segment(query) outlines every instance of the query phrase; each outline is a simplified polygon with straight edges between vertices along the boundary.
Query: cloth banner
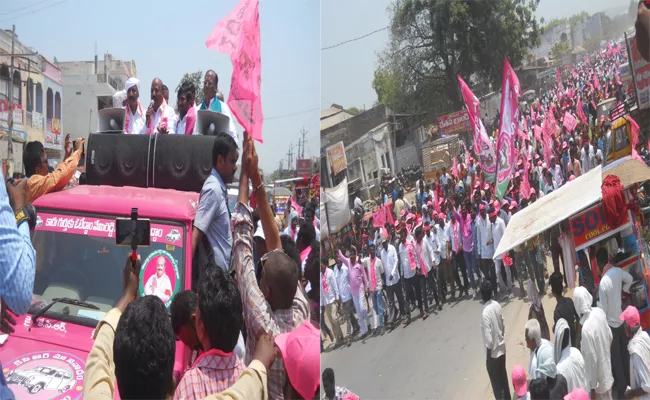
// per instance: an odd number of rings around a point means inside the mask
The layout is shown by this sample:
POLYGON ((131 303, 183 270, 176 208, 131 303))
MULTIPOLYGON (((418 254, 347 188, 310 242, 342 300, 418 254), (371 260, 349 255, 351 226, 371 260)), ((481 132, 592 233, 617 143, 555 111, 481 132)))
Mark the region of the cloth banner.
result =
POLYGON ((514 71, 504 56, 504 69, 503 73, 501 107, 499 129, 499 135, 497 141, 498 167, 496 191, 496 197, 501 201, 505 194, 516 166, 516 158, 517 152, 515 144, 517 121, 519 121, 519 107, 518 100, 520 88, 519 81, 514 71))
POLYGON ((298 211, 299 216, 302 216, 302 208, 296 200, 292 197, 290 197, 291 201, 291 206, 296 209, 297 213, 298 211))
POLYGON ((390 204, 385 204, 378 210, 373 213, 373 226, 376 228, 383 228, 387 222, 393 226, 394 220, 392 214, 391 207, 392 203, 390 204))
POLYGON ((205 43, 207 48, 230 55, 233 68, 230 91, 227 103, 240 125, 256 140, 262 143, 262 135, 263 115, 261 103, 261 70, 259 10, 259 0, 241 0, 237 6, 225 18, 218 22, 205 43))
POLYGON ((567 111, 566 110, 563 120, 563 126, 567 128, 568 132, 572 132, 577 124, 577 119, 571 114, 567 111))
POLYGON ((337 232, 349 223, 352 218, 349 205, 348 184, 347 177, 340 184, 333 188, 322 189, 321 196, 321 232, 326 234, 337 232), (329 223, 328 230, 322 228, 324 220, 325 224, 329 223))
POLYGON ((494 182, 496 178, 496 155, 491 141, 486 131, 480 116, 480 101, 469 88, 463 79, 458 75, 459 82, 462 96, 469 114, 472 125, 474 136, 474 149, 479 158, 476 163, 480 164, 488 182, 494 182))

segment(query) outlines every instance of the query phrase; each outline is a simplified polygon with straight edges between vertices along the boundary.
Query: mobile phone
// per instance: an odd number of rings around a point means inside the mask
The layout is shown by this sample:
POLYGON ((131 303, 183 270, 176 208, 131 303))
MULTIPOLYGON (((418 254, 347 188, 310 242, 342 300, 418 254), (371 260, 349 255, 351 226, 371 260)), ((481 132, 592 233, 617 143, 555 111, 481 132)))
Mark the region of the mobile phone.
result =
POLYGON ((134 239, 138 247, 145 247, 150 245, 150 219, 138 219, 136 220, 128 218, 117 218, 115 225, 115 231, 116 245, 121 246, 130 246, 134 243, 134 239))

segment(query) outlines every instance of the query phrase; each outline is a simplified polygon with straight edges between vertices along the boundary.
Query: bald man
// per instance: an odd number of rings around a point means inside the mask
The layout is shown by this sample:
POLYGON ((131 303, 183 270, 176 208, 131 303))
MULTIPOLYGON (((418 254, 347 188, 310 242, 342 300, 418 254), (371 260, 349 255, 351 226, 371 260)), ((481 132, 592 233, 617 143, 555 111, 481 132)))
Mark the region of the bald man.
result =
POLYGON ((162 81, 158 78, 154 78, 151 85, 151 97, 152 101, 150 106, 147 110, 146 117, 146 124, 149 134, 175 134, 175 129, 177 122, 177 116, 174 109, 168 105, 164 98, 162 81))
POLYGON ((199 110, 209 110, 221 113, 229 117, 229 124, 228 133, 238 144, 240 148, 242 148, 241 143, 238 139, 236 130, 235 128, 234 119, 228 106, 223 100, 218 97, 218 76, 214 70, 208 70, 205 75, 203 88, 204 100, 201 104, 199 110))
POLYGON ((166 260, 162 255, 156 259, 156 273, 149 278, 144 288, 145 295, 154 295, 160 298, 163 302, 167 302, 173 293, 173 289, 169 278, 166 274, 166 260))

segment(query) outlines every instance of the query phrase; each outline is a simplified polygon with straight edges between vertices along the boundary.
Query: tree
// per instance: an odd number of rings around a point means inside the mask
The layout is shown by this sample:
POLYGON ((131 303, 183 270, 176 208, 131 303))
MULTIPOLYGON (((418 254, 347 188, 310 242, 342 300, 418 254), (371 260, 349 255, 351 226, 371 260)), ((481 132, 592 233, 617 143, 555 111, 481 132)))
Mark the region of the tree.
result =
POLYGON ((352 106, 345 110, 349 113, 356 116, 357 115, 364 111, 362 110, 361 110, 354 106, 352 106))
POLYGON ((202 90, 203 86, 202 84, 203 74, 201 70, 191 73, 185 73, 176 88, 176 93, 180 89, 181 85, 186 81, 193 83, 196 89, 196 94, 195 101, 197 105, 203 102, 203 92, 202 90))
POLYGON ((570 53, 572 49, 572 45, 571 42, 567 41, 558 41, 558 42, 554 44, 551 50, 551 54, 553 58, 557 61, 560 61, 563 56, 570 53))
POLYGON ((519 65, 530 49, 539 43, 540 26, 534 15, 539 0, 494 0, 478 3, 467 0, 403 0, 393 3, 389 8, 391 20, 389 47, 379 56, 379 66, 375 72, 373 87, 377 93, 380 102, 399 111, 407 105, 410 112, 429 111, 447 112, 459 110, 463 105, 457 79, 459 73, 470 85, 479 81, 500 87, 504 56, 515 66, 519 65))

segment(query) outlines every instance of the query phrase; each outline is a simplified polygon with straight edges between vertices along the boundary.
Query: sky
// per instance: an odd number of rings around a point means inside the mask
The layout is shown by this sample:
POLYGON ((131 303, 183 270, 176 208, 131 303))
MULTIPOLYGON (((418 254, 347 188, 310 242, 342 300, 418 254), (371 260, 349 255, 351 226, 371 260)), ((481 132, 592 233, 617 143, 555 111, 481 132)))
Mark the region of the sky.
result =
MULTIPOLYGON (((371 108, 377 99, 376 93, 372 87, 372 82, 377 64, 377 55, 387 46, 389 38, 388 29, 362 39, 327 50, 322 50, 322 76, 321 107, 326 108, 335 103, 344 107, 371 108)), ((328 47, 361 36, 390 25, 387 8, 395 0, 323 0, 321 13, 322 23, 322 47, 328 47)), ((591 14, 620 6, 626 9, 630 0, 541 0, 536 13, 538 19, 542 17, 547 21, 554 18, 568 17, 584 10, 591 14)))
MULTIPOLYGON (((107 51, 116 59, 127 61, 135 59, 138 77, 141 81, 141 102, 148 105, 151 80, 158 76, 170 89, 170 103, 175 105, 175 90, 184 73, 212 69, 219 74, 219 89, 227 97, 229 93, 232 69, 229 56, 206 48, 205 41, 218 21, 227 15, 237 4, 238 0, 192 0, 188 7, 182 2, 163 0, 152 2, 144 1, 114 0, 100 6, 98 2, 85 0, 20 0, 0 10, 0 28, 9 29, 15 23, 18 39, 52 61, 55 56, 60 61, 93 61, 96 42, 100 60, 107 51)), ((267 175, 277 169, 282 158, 286 169, 289 146, 293 142, 294 161, 301 128, 307 129, 305 157, 319 156, 320 60, 320 3, 313 0, 260 0, 261 49, 262 55, 262 106, 265 119, 263 127, 264 144, 256 144, 260 166, 267 175)), ((238 125, 240 136, 243 129, 238 125)))

